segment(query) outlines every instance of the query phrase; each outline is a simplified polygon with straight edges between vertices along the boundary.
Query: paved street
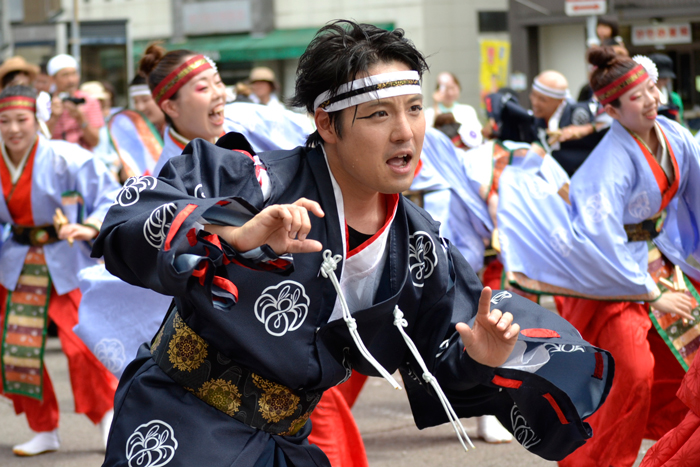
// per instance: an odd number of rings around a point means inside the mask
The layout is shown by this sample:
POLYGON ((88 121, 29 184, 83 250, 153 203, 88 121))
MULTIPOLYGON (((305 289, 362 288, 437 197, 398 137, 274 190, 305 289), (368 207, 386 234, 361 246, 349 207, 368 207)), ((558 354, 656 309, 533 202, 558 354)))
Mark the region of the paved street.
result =
MULTIPOLYGON (((444 467, 481 466, 551 467, 557 464, 545 461, 527 452, 515 442, 507 445, 489 445, 474 439, 476 449, 467 453, 462 450, 450 425, 418 431, 414 425, 407 400, 403 392, 396 391, 381 379, 373 378, 368 383, 361 394, 355 407, 354 412, 365 440, 371 467, 398 467, 439 466, 444 467)), ((61 410, 61 435, 63 443, 60 452, 29 458, 17 458, 11 452, 11 446, 29 440, 31 433, 23 416, 16 417, 8 399, 0 398, 0 467, 99 467, 103 458, 99 430, 91 424, 86 417, 72 413, 73 405, 67 373, 67 365, 56 338, 51 338, 46 353, 47 365, 57 391, 61 410)), ((470 434, 475 433, 475 424, 467 420, 465 426, 470 434)), ((640 458, 650 444, 645 441, 640 458)))

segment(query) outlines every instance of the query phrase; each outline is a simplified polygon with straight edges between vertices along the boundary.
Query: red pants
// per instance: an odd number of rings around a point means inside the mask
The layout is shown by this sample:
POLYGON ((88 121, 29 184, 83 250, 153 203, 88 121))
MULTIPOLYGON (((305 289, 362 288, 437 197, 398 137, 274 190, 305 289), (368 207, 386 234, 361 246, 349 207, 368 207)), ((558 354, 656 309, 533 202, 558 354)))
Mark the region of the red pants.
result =
POLYGON ((688 409, 675 396, 685 372, 654 328, 648 315, 648 305, 629 302, 607 302, 566 297, 561 315, 571 322, 591 344, 610 351, 615 361, 615 375, 611 390, 604 405, 587 420, 593 430, 593 437, 583 446, 558 464, 563 467, 626 467, 634 465, 643 438, 658 439, 680 422, 688 409))
MULTIPOLYGON (((94 424, 98 423, 109 410, 113 408, 114 396, 118 382, 115 376, 111 374, 74 333, 73 328, 78 322, 78 307, 81 297, 79 288, 60 296, 52 288, 48 312, 49 319, 56 324, 63 351, 67 357, 76 413, 84 413, 94 424)), ((58 402, 46 368, 43 369, 43 401, 21 395, 3 394, 12 400, 16 414, 26 413, 29 426, 35 432, 51 431, 58 428, 59 416, 58 402)), ((4 328, 3 324, 6 306, 7 290, 0 286, 0 300, 2 300, 2 315, 0 315, 0 337, 4 328)), ((2 392, 2 385, 0 385, 0 395, 2 392)))
POLYGON ((313 429, 309 437, 309 442, 318 446, 328 457, 332 467, 369 467, 363 442, 354 419, 350 410, 368 377, 354 372, 351 378, 340 386, 334 387, 326 391, 311 416, 313 429))
POLYGON ((492 259, 488 264, 482 271, 482 283, 484 287, 489 287, 493 290, 500 290, 502 286, 502 282, 503 266, 501 262, 497 259, 492 259))

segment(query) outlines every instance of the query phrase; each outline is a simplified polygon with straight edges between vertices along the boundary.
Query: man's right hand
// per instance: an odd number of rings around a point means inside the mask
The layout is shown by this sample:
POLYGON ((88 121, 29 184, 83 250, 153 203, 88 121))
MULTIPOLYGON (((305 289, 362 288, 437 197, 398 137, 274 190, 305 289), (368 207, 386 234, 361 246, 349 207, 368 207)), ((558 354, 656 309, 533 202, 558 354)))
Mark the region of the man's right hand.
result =
POLYGON ((52 97, 51 102, 51 119, 54 120, 58 119, 62 114, 64 110, 63 101, 60 96, 57 94, 52 97))
POLYGON ((277 254, 292 253, 303 253, 320 251, 323 247, 320 242, 306 238, 311 228, 309 212, 319 217, 324 217, 325 214, 317 202, 302 198, 291 204, 268 206, 241 227, 208 225, 205 230, 220 236, 235 249, 242 252, 249 251, 266 244, 272 248, 277 254))

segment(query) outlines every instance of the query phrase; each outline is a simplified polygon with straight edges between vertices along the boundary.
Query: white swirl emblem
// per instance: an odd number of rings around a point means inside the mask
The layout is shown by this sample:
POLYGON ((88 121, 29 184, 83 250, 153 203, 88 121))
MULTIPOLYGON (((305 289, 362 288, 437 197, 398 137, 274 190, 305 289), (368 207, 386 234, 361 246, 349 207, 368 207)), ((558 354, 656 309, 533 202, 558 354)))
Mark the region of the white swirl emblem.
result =
POLYGON ((117 373, 124 368, 126 361, 126 353, 123 345, 120 340, 112 338, 102 338, 95 346, 93 353, 102 364, 112 373, 117 373))
POLYGON ((151 214, 144 224, 144 235, 148 243, 156 249, 160 249, 165 241, 167 234, 169 228, 177 210, 177 206, 173 203, 167 203, 156 208, 151 214))
POLYGON ((558 253, 563 257, 568 257, 572 251, 573 247, 568 231, 564 227, 559 227, 552 232, 550 236, 550 245, 553 250, 558 253))
POLYGON ((635 196, 630 202, 628 208, 629 213, 634 217, 640 219, 647 219, 652 213, 650 202, 647 192, 644 191, 635 196))
POLYGON ((409 269, 413 285, 417 287, 423 287, 423 282, 433 274, 438 263, 438 258, 435 245, 430 234, 423 231, 418 231, 409 236, 409 269))
POLYGON ((282 336, 288 332, 297 330, 303 323, 307 316, 310 300, 301 284, 294 281, 287 280, 277 285, 266 288, 256 301, 254 307, 256 317, 261 323, 265 324, 265 328, 268 333, 277 337, 282 336))
POLYGON ((547 349, 550 354, 562 352, 560 353, 569 353, 580 352, 585 353, 585 350, 583 346, 572 344, 558 344, 550 343, 545 345, 546 350, 547 349))
POLYGON ((613 209, 609 200, 602 193, 598 193, 591 196, 587 199, 583 208, 583 214, 588 220, 594 223, 599 223, 604 221, 612 213, 613 209))
POLYGON ((501 291, 492 297, 491 302, 494 305, 499 303, 503 300, 507 299, 512 298, 512 294, 509 292, 505 291, 501 291))
POLYGON ((524 448, 529 449, 542 441, 537 436, 532 428, 528 424, 525 418, 521 413, 516 404, 515 403, 511 411, 511 421, 513 432, 513 434, 518 441, 524 448))
POLYGON ((150 176, 139 176, 135 177, 131 177, 125 182, 123 187, 118 194, 114 203, 124 207, 131 206, 140 200, 140 193, 147 189, 154 190, 157 184, 157 179, 150 176))
POLYGON ((174 431, 172 427, 165 422, 158 420, 153 420, 145 424, 140 425, 128 439, 126 445, 126 455, 129 467, 161 467, 167 464, 173 459, 178 443, 174 436, 174 431))

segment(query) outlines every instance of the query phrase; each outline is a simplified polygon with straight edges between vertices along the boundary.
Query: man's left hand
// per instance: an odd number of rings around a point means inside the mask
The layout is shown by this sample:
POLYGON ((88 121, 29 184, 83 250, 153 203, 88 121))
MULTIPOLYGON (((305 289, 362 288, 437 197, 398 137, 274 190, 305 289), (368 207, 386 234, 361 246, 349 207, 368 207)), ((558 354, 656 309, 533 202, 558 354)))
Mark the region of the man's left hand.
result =
POLYGON ((471 358, 477 362, 490 367, 497 367, 505 363, 510 355, 517 341, 520 328, 518 324, 513 323, 513 317, 511 313, 504 313, 497 309, 490 310, 490 303, 492 291, 489 287, 485 287, 481 294, 476 318, 472 329, 466 323, 459 323, 455 326, 462 339, 466 351, 471 358))

